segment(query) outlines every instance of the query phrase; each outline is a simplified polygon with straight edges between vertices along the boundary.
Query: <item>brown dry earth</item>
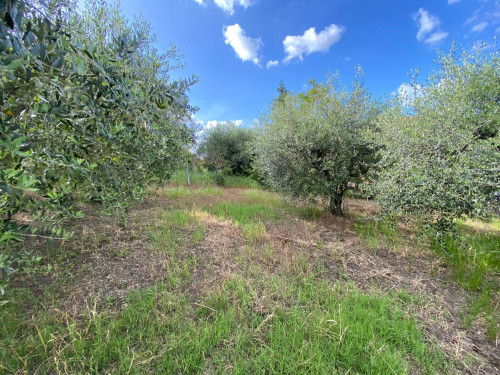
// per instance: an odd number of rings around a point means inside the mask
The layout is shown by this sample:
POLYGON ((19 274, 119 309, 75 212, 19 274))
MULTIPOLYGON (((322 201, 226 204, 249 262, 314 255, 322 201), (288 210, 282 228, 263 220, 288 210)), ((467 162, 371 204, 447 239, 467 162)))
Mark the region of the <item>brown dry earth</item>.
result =
MULTIPOLYGON (((448 270, 443 262, 433 254, 404 245, 387 248, 370 249, 357 235, 353 219, 335 217, 328 215, 315 220, 307 220, 285 212, 281 223, 266 223, 265 237, 249 246, 238 227, 228 220, 221 220, 197 208, 219 201, 242 202, 249 200, 240 189, 225 189, 222 196, 193 196, 174 200, 168 199, 158 191, 156 195, 129 211, 127 227, 120 226, 115 219, 87 210, 85 219, 78 221, 75 228, 76 241, 70 246, 75 256, 61 265, 61 269, 73 267, 67 274, 64 288, 60 288, 57 296, 64 311, 75 318, 90 304, 110 299, 121 301, 131 291, 138 290, 162 280, 165 276, 168 255, 150 251, 149 227, 158 219, 160 210, 191 207, 206 229, 204 240, 194 247, 186 249, 186 255, 196 256, 197 266, 192 272, 192 282, 185 292, 190 294, 194 303, 210 291, 235 276, 248 278, 248 268, 253 266, 259 272, 263 271, 268 274, 293 273, 296 267, 308 268, 334 283, 338 281, 350 281, 357 287, 369 293, 383 293, 389 291, 406 291, 416 297, 417 303, 409 304, 408 312, 416 315, 424 328, 426 337, 439 345, 456 368, 457 373, 470 374, 500 374, 500 343, 487 340, 484 325, 478 318, 467 331, 462 328, 461 317, 467 306, 468 295, 451 281, 448 270)), ((59 283, 56 269, 52 276, 14 283, 20 286, 28 286, 39 294, 52 284, 59 283)), ((348 212, 358 215, 370 215, 377 211, 374 206, 350 199, 346 204, 348 212)), ((276 302, 276 296, 254 295, 256 311, 266 313, 276 302)), ((43 240, 32 246, 44 247, 43 240)))

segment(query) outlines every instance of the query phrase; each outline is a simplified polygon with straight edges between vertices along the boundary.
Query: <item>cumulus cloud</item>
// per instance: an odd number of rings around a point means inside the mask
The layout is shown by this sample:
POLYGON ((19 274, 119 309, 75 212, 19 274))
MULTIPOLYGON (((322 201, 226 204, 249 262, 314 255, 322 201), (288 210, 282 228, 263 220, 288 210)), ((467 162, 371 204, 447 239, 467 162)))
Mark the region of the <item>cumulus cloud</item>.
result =
POLYGON ((246 36, 245 31, 241 28, 239 24, 235 24, 230 26, 224 27, 223 32, 225 39, 225 43, 230 45, 235 51, 238 57, 243 61, 251 61, 258 66, 260 63, 259 52, 262 42, 260 38, 253 38, 246 36))
POLYGON ((284 62, 288 62, 296 58, 303 60, 303 56, 304 54, 308 55, 315 52, 326 52, 334 44, 339 41, 345 31, 345 27, 332 24, 318 33, 316 31, 314 26, 305 31, 303 35, 293 36, 287 35, 283 42, 284 48, 287 56, 285 57, 284 62))
POLYGON ((279 65, 279 61, 275 60, 271 60, 267 62, 266 67, 266 68, 270 69, 269 68, 275 67, 279 65))
POLYGON ((481 22, 475 25, 471 28, 471 32, 480 32, 484 30, 488 25, 488 22, 481 22))
POLYGON ((440 22, 439 18, 437 16, 433 15, 421 7, 412 17, 415 22, 419 28, 417 32, 416 39, 421 42, 428 44, 435 44, 441 41, 447 37, 449 33, 439 30, 440 22))
POLYGON ((193 0, 200 5, 205 5, 204 0, 193 0))
POLYGON ((448 0, 448 5, 455 4, 461 1, 462 0, 448 0))
MULTIPOLYGON (((230 15, 234 14, 234 7, 235 5, 239 5, 246 9, 248 7, 254 4, 252 0, 213 0, 215 4, 216 5, 230 15)), ((204 0, 194 0, 198 3, 202 4, 204 0)))

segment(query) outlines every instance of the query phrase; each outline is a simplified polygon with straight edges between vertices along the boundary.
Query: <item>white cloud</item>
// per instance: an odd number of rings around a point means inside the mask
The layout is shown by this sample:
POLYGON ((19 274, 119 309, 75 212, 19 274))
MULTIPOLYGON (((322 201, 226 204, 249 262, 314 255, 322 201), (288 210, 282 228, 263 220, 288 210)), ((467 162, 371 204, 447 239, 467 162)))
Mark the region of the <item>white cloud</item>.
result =
POLYGON ((424 40, 427 34, 428 34, 441 24, 438 17, 429 13, 429 12, 422 8, 420 8, 417 14, 413 14, 413 18, 419 27, 416 37, 418 41, 424 40))
POLYGON ((479 18, 478 14, 474 14, 474 15, 467 19, 464 23, 464 25, 466 25, 475 21, 479 18))
POLYGON ((279 61, 275 60, 271 60, 267 62, 266 67, 267 68, 275 67, 279 65, 279 61))
POLYGON ((207 121, 206 129, 216 128, 214 127, 218 126, 219 122, 215 120, 210 120, 212 121, 207 121))
POLYGON ((348 62, 352 60, 352 58, 348 56, 347 56, 343 59, 347 62, 348 62))
POLYGON ((435 44, 441 41, 446 38, 449 34, 446 32, 440 30, 440 21, 438 17, 430 13, 424 9, 420 7, 419 11, 411 16, 416 23, 419 28, 416 37, 417 41, 423 42, 427 44, 435 44))
POLYGON ((288 62, 296 58, 303 60, 303 54, 308 55, 315 52, 326 52, 334 44, 339 41, 342 35, 345 31, 345 27, 332 24, 317 34, 314 26, 304 32, 304 34, 300 36, 286 36, 283 42, 284 48, 287 55, 284 60, 284 62, 288 62))
MULTIPOLYGON (((253 4, 253 1, 249 0, 214 0, 214 3, 220 8, 230 15, 234 14, 234 5, 236 4, 241 6, 245 8, 247 8, 253 4)), ((197 1, 198 3, 198 0, 194 0, 197 1)))
POLYGON ((224 27, 223 32, 225 39, 225 43, 230 45, 235 51, 239 58, 243 61, 251 61, 258 66, 260 63, 260 59, 258 55, 262 42, 260 38, 252 38, 245 35, 245 31, 237 24, 235 24, 230 26, 224 27))
POLYGON ((434 44, 438 43, 444 39, 450 34, 446 32, 438 32, 431 34, 424 42, 427 44, 434 44))
POLYGON ((200 5, 205 5, 204 0, 193 0, 200 5))
POLYGON ((471 32, 480 32, 484 30, 488 25, 488 22, 482 22, 480 23, 475 25, 471 28, 471 32))
POLYGON ((448 5, 455 4, 461 1, 462 0, 448 0, 448 5))

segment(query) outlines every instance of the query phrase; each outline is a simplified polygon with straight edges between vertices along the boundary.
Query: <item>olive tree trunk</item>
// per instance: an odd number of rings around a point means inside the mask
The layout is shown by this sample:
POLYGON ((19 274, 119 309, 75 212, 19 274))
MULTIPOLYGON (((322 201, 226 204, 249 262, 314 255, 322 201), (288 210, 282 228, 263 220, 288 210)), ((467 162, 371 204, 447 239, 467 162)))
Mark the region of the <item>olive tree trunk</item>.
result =
POLYGON ((334 191, 330 197, 329 212, 334 215, 339 216, 343 216, 344 214, 342 208, 343 198, 346 188, 347 187, 342 186, 338 186, 336 190, 334 191))

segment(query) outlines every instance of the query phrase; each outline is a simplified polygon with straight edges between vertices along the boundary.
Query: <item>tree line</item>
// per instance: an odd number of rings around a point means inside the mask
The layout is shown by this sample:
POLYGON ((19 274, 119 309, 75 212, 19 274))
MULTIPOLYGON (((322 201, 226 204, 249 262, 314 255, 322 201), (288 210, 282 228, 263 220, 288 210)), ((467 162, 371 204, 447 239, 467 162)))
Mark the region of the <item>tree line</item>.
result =
POLYGON ((268 111, 263 115, 257 128, 245 129, 227 125, 208 131, 198 150, 212 168, 221 170, 227 166, 234 172, 241 172, 241 167, 235 168, 234 159, 245 161, 245 173, 252 173, 271 188, 293 198, 305 200, 326 200, 331 214, 342 215, 342 202, 347 191, 354 188, 371 198, 375 197, 386 210, 397 213, 414 213, 436 218, 442 225, 461 215, 487 216, 499 212, 500 176, 500 62, 496 46, 491 50, 480 48, 471 53, 454 47, 449 53, 439 54, 437 67, 423 87, 414 77, 412 96, 397 96, 384 102, 375 101, 364 86, 362 69, 358 68, 355 80, 348 86, 344 85, 339 74, 330 74, 323 83, 311 81, 306 92, 290 93, 282 82, 268 111))

